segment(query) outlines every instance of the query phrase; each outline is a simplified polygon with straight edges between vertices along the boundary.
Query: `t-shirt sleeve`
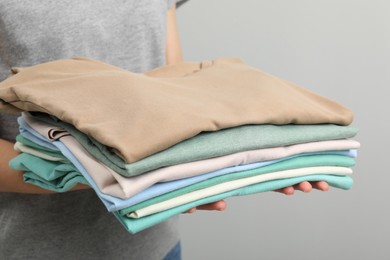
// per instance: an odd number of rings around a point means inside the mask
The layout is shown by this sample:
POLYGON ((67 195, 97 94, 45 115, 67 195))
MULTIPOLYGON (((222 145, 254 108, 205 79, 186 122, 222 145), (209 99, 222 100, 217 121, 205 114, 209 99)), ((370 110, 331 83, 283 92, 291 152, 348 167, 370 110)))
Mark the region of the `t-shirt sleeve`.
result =
POLYGON ((181 6, 183 4, 189 0, 168 0, 168 7, 169 9, 175 5, 175 3, 177 8, 181 6))

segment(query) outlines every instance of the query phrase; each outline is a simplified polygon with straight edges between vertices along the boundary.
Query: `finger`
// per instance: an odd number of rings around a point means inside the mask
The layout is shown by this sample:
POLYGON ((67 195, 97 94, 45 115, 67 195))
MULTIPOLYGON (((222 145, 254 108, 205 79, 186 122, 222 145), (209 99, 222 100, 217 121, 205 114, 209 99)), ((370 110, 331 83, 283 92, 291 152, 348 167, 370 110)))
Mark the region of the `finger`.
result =
POLYGON ((220 200, 220 201, 215 202, 202 205, 195 207, 199 210, 213 210, 222 211, 226 209, 227 205, 225 201, 224 200, 220 200))
POLYGON ((192 208, 187 210, 182 213, 188 214, 193 213, 198 209, 195 207, 192 208))
POLYGON ((312 184, 313 188, 323 191, 328 191, 329 189, 329 184, 327 182, 323 181, 315 181, 317 182, 312 182, 312 184))
POLYGON ((297 184, 293 186, 295 188, 293 189, 299 190, 306 193, 311 191, 312 190, 312 186, 310 182, 306 181, 304 181, 302 182, 297 184))
POLYGON ((291 186, 287 186, 289 187, 285 187, 280 189, 274 190, 277 192, 284 193, 282 194, 289 195, 293 195, 294 193, 294 188, 291 186))

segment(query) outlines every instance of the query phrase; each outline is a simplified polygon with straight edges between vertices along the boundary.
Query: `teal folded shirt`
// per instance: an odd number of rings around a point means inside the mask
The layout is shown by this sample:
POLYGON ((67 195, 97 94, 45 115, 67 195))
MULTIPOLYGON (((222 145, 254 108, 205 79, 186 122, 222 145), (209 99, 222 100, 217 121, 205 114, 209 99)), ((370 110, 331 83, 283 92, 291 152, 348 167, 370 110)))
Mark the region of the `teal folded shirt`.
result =
POLYGON ((62 178, 57 179, 57 180, 48 181, 44 179, 32 172, 27 172, 23 174, 23 178, 26 183, 29 183, 40 187, 44 189, 53 191, 58 192, 65 192, 70 190, 76 185, 79 183, 89 185, 89 184, 85 179, 84 177, 75 173, 70 173, 66 175, 62 178))
POLYGON ((55 126, 62 127, 75 137, 85 149, 89 151, 94 157, 118 173, 124 176, 133 176, 164 167, 193 161, 202 160, 244 151, 265 148, 291 145, 301 143, 330 140, 350 138, 354 137, 359 130, 350 126, 342 126, 329 124, 311 125, 247 125, 225 129, 213 132, 205 132, 177 144, 165 150, 130 164, 125 164, 123 160, 115 154, 113 150, 103 145, 79 131, 71 125, 61 121, 52 116, 42 113, 30 113, 37 118, 55 126))
POLYGON ((10 161, 10 168, 17 170, 24 171, 23 177, 25 182, 38 186, 45 189, 60 192, 70 191, 77 183, 88 184, 86 180, 73 165, 74 164, 52 161, 48 161, 27 153, 21 153, 10 161))
POLYGON ((347 189, 351 188, 353 181, 351 177, 347 176, 323 175, 308 175, 310 176, 305 176, 290 178, 269 181, 256 184, 208 197, 198 200, 173 208, 154 214, 137 219, 133 219, 122 215, 118 211, 113 213, 123 225, 127 231, 134 234, 152 226, 162 222, 191 208, 201 205, 206 204, 234 196, 240 196, 263 192, 275 190, 285 187, 297 184, 303 181, 326 181, 330 186, 342 189, 347 189))
POLYGON ((355 165, 355 160, 351 157, 339 155, 309 155, 305 156, 301 156, 282 161, 262 167, 249 170, 226 174, 209 179, 178 189, 172 191, 139 203, 121 210, 119 211, 121 215, 125 215, 133 211, 182 195, 193 191, 202 189, 226 182, 238 179, 251 177, 257 175, 279 171, 301 168, 307 167, 324 166, 334 166, 351 167, 355 165))

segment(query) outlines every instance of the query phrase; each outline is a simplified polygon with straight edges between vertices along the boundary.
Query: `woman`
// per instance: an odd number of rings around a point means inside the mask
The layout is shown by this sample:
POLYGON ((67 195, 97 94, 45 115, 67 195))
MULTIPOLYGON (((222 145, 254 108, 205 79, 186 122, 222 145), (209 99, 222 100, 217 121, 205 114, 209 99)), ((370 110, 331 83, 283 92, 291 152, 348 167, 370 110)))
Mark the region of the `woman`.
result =
MULTIPOLYGON (((178 0, 153 1, 154 0, 130 1, 107 0, 103 1, 88 0, 82 1, 71 0, 57 1, 28 1, 2 0, 0 4, 0 81, 10 76, 10 68, 16 66, 29 66, 47 61, 78 56, 90 57, 136 72, 143 72, 165 64, 175 64, 182 60, 175 19, 175 5, 178 0)), ((0 259, 176 259, 180 259, 180 250, 177 217, 135 235, 130 235, 113 216, 109 214, 93 191, 84 185, 77 185, 71 192, 55 194, 23 182, 22 172, 13 171, 8 166, 9 160, 16 156, 17 152, 13 150, 13 143, 18 132, 15 116, 0 113, 0 259)), ((321 182, 312 184, 305 182, 293 187, 288 187, 278 191, 291 195, 295 189, 309 192, 313 186, 322 190, 328 190, 327 183, 321 182)), ((193 213, 196 209, 213 210, 223 210, 226 206, 224 200, 214 203, 197 207, 187 211, 193 213)))

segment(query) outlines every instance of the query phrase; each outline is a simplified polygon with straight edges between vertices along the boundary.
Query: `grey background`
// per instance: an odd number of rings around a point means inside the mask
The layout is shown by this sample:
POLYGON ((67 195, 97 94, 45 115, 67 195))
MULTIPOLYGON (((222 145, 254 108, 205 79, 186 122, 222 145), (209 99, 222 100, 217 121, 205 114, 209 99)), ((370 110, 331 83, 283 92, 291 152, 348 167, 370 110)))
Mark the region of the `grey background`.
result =
POLYGON ((390 259, 390 214, 388 185, 390 176, 387 166, 390 129, 389 125, 390 47, 390 0, 298 0, 290 1, 274 0, 270 1, 258 0, 229 1, 219 0, 192 0, 178 10, 178 20, 185 60, 208 60, 224 56, 240 57, 248 64, 311 89, 320 94, 337 101, 352 109, 355 113, 354 125, 360 129, 357 140, 361 142, 357 164, 354 168, 354 187, 348 191, 333 189, 326 193, 316 191, 306 194, 298 192, 292 197, 273 192, 228 199, 228 209, 224 212, 198 212, 194 215, 181 215, 181 225, 184 259, 390 259))

